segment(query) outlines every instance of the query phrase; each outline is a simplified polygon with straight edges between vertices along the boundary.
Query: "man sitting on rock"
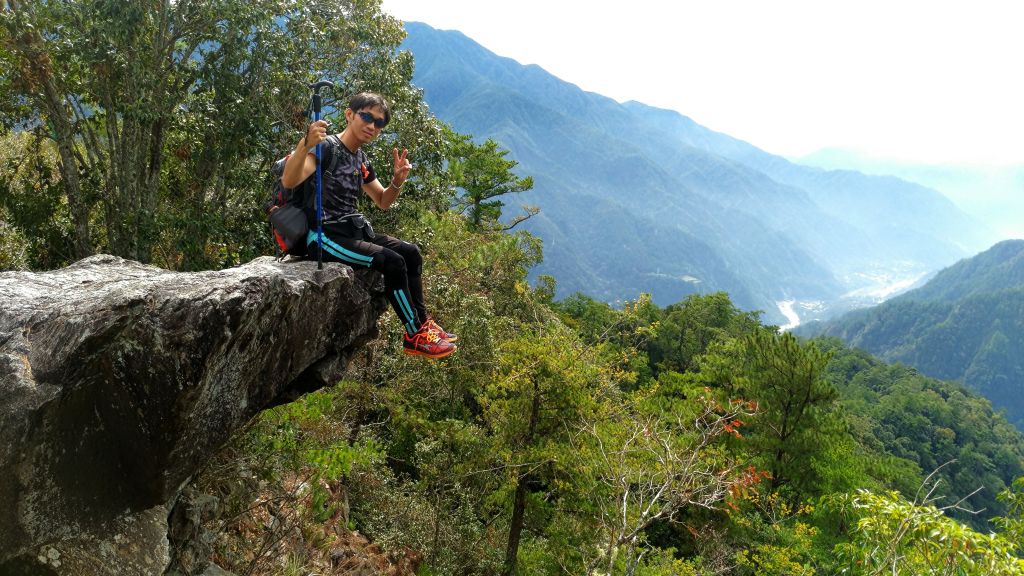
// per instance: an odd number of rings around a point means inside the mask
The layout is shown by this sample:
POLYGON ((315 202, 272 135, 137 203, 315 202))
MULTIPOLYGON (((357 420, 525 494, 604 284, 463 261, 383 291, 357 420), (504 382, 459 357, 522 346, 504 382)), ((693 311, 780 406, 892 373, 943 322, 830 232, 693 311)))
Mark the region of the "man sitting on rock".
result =
MULTIPOLYGON (((339 155, 333 170, 322 172, 323 259, 377 270, 384 275, 386 296, 405 329, 403 350, 407 354, 441 358, 456 352, 455 335, 447 332, 428 314, 424 303, 422 283, 422 258, 417 245, 382 234, 375 234, 364 217, 357 212, 357 201, 363 192, 380 208, 386 210, 396 201, 412 167, 407 157, 408 150, 393 149, 393 176, 387 188, 381 184, 362 147, 376 138, 390 120, 389 105, 380 94, 365 92, 353 95, 345 112, 346 126, 338 137, 341 143, 331 152, 339 155)), ((316 144, 333 145, 327 138, 328 121, 314 121, 287 161, 280 182, 286 188, 296 187, 316 171, 316 144)), ((307 239, 310 255, 318 249, 317 216, 315 211, 308 215, 310 231, 307 239)))

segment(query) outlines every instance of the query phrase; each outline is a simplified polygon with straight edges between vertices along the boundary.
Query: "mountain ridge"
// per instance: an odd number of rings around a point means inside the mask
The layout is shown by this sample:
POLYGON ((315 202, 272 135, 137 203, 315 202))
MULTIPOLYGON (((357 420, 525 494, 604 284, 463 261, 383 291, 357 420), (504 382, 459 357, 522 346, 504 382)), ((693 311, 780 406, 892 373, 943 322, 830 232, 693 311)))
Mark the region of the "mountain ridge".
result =
MULTIPOLYGON (((416 64, 414 80, 434 114, 461 132, 497 140, 519 164, 518 172, 534 176, 535 188, 520 198, 541 208, 541 214, 522 226, 545 240, 545 260, 534 273, 556 276, 560 297, 577 290, 611 301, 622 301, 648 291, 658 303, 669 304, 690 293, 724 290, 734 295, 741 308, 763 310, 770 321, 784 320, 776 304, 785 299, 833 302, 857 287, 858 272, 896 260, 912 262, 919 274, 968 255, 982 233, 969 223, 961 246, 929 232, 968 218, 936 193, 927 200, 930 221, 917 224, 904 206, 886 223, 878 224, 877 210, 852 223, 845 205, 823 210, 821 196, 857 197, 858 189, 848 187, 839 194, 807 173, 821 169, 801 168, 736 139, 707 129, 678 112, 656 109, 633 101, 624 105, 561 80, 535 65, 524 66, 510 58, 495 55, 460 32, 439 31, 421 23, 407 22, 403 49, 412 51, 416 64), (575 229, 603 231, 605 241, 581 242, 565 241, 551 245, 552 229, 571 221, 575 229), (638 280, 667 266, 672 269, 666 286, 651 287, 638 280), (658 243, 625 237, 619 230, 644 230, 657 227, 658 243), (586 278, 558 269, 573 260, 578 268, 602 269, 586 278), (577 208, 600 198, 603 219, 577 208), (606 263, 632 262, 632 268, 610 266, 606 263), (914 245, 900 248, 896 241, 909 240, 914 245)), ((885 189, 883 195, 908 193, 885 189)))
POLYGON ((862 348, 888 362, 900 362, 916 368, 930 377, 961 381, 985 396, 997 407, 1006 410, 1008 419, 1020 428, 1024 428, 1024 240, 1005 240, 976 256, 961 261, 939 272, 924 285, 896 297, 876 307, 855 311, 835 319, 798 328, 797 333, 806 336, 820 335, 838 337, 848 345, 862 348))
POLYGON ((1024 228, 1018 215, 1024 212, 1024 196, 1018 193, 1024 190, 1024 164, 1008 164, 959 162, 927 163, 879 157, 855 149, 835 148, 826 148, 793 160, 802 164, 827 169, 848 169, 870 174, 888 174, 935 189, 940 191, 965 211, 995 230, 1004 238, 1024 238, 1024 228))

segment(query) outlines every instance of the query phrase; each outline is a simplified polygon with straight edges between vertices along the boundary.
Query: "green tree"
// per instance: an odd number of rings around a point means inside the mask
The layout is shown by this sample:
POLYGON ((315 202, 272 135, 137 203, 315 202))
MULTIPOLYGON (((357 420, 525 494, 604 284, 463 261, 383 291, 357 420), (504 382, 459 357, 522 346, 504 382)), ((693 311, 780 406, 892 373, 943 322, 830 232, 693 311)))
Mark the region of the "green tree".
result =
POLYGON ((833 415, 832 407, 838 396, 836 388, 823 377, 830 356, 810 343, 803 343, 790 333, 781 334, 766 328, 742 338, 730 352, 739 355, 738 359, 716 366, 715 374, 737 395, 757 401, 757 414, 750 419, 749 437, 751 449, 764 461, 764 468, 770 472, 772 492, 785 486, 790 491, 794 502, 818 490, 819 480, 814 462, 825 454, 845 432, 842 422, 833 415))
POLYGON ((712 294, 687 296, 682 302, 668 306, 664 311, 650 347, 651 362, 661 370, 670 370, 681 372, 697 370, 698 360, 713 342, 750 333, 760 326, 757 312, 743 312, 734 305, 726 293, 718 292, 712 294))
POLYGON ((624 407, 587 424, 576 439, 572 453, 583 473, 579 474, 582 491, 579 498, 594 515, 587 522, 594 534, 594 540, 584 553, 586 572, 635 574, 643 557, 653 550, 647 539, 647 530, 656 523, 680 522, 682 513, 688 509, 718 510, 732 490, 748 485, 755 479, 746 471, 742 470, 738 458, 724 449, 720 437, 735 434, 748 414, 743 402, 733 402, 728 409, 722 409, 715 400, 705 395, 677 405, 674 413, 663 412, 643 400, 648 394, 640 391, 638 403, 623 397, 624 407))
POLYGON ((984 514, 971 514, 955 509, 949 512, 955 519, 985 531, 989 517, 1005 514, 1006 505, 994 497, 1024 472, 1024 437, 984 399, 968 391, 962 384, 929 378, 906 366, 885 364, 860 350, 845 349, 836 340, 816 340, 818 345, 832 354, 826 377, 841 391, 840 404, 851 434, 861 452, 867 473, 879 482, 874 489, 896 489, 905 494, 914 494, 928 470, 937 470, 937 494, 951 499, 957 493, 968 493, 967 506, 974 510, 984 510, 984 514), (986 490, 975 492, 978 486, 985 486, 986 490))
POLYGON ((73 258, 72 247, 73 228, 68 208, 63 196, 55 148, 50 141, 37 138, 27 132, 11 132, 0 135, 0 270, 15 269, 51 268, 59 266, 73 258))
POLYGON ((1024 561, 1019 558, 1021 543, 1001 534, 981 534, 948 517, 944 512, 956 504, 938 509, 929 493, 921 501, 909 502, 895 492, 879 494, 864 490, 834 498, 833 503, 847 519, 854 522, 852 540, 835 547, 843 573, 876 576, 891 574, 924 574, 970 576, 1024 576, 1024 561))
POLYGON ((519 163, 506 158, 508 151, 499 149, 498 143, 489 138, 481 145, 474 144, 467 135, 456 141, 449 167, 456 186, 462 191, 457 200, 456 209, 466 215, 473 229, 480 230, 490 227, 509 230, 538 212, 536 207, 524 206, 527 214, 515 217, 508 225, 499 225, 504 202, 496 198, 509 194, 530 190, 533 186, 533 177, 518 178, 512 171, 519 163))
POLYGON ((1010 541, 1021 543, 1020 546, 1024 547, 1024 475, 1014 481, 1011 486, 1000 492, 999 499, 1007 504, 1007 516, 994 519, 995 523, 1003 529, 1005 534, 1010 541))
POLYGON ((572 294, 561 300, 552 303, 552 308, 559 313, 563 321, 589 343, 595 343, 606 340, 612 330, 619 322, 622 314, 607 303, 598 301, 587 295, 578 292, 572 294))
POLYGON ((594 363, 586 360, 586 349, 565 329, 551 324, 535 335, 522 335, 501 345, 498 365, 481 401, 484 419, 493 434, 495 453, 499 457, 501 468, 507 471, 506 488, 510 493, 510 521, 503 574, 515 574, 523 533, 530 507, 538 512, 546 506, 544 499, 537 496, 557 478, 564 475, 564 462, 558 456, 568 446, 570 434, 586 421, 592 420, 599 407, 597 400, 602 378, 594 363))

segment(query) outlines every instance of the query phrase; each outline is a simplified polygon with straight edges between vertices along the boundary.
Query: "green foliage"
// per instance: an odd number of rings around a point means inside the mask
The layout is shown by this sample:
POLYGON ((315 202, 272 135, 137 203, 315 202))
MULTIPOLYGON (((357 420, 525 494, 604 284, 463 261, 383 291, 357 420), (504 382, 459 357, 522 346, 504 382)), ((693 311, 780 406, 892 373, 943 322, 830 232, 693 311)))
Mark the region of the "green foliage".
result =
POLYGON ((998 292, 1017 285, 1024 281, 1024 241, 1018 239, 999 242, 987 250, 970 258, 964 259, 938 273, 926 285, 900 296, 900 300, 955 302, 971 295, 998 292))
POLYGON ((501 566, 503 546, 502 524, 484 524, 478 515, 479 495, 473 493, 471 485, 457 478, 435 483, 429 480, 400 479, 390 468, 356 466, 348 483, 353 504, 352 514, 353 526, 372 537, 374 542, 386 550, 420 550, 425 558, 423 574, 496 573, 501 566))
POLYGON ((268 574, 283 571, 280 560, 286 557, 292 570, 307 567, 329 558, 330 545, 349 522, 349 500, 341 481, 361 468, 381 465, 382 451, 375 439, 370 437, 349 441, 354 424, 348 404, 353 384, 343 383, 337 387, 308 394, 297 401, 262 412, 214 458, 192 488, 216 496, 220 519, 203 519, 215 526, 211 540, 220 565, 237 573, 268 574), (297 542, 294 534, 303 534, 297 542))
POLYGON ((712 343, 752 333, 760 326, 757 313, 743 312, 736 307, 725 293, 718 292, 707 295, 692 295, 685 298, 682 302, 668 306, 664 311, 653 342, 650 347, 651 362, 663 370, 671 370, 679 372, 694 371, 698 369, 698 359, 705 354, 712 343))
POLYGON ((1011 486, 999 493, 999 499, 1007 504, 1007 516, 994 519, 994 523, 1002 528, 1007 538, 1012 542, 1024 543, 1024 476, 1016 479, 1011 486))
POLYGON ((8 132, 0 136, 0 269, 48 269, 68 264, 73 258, 71 247, 72 226, 67 205, 61 194, 57 155, 52 143, 35 138, 28 132, 8 132))
POLYGON ((608 331, 616 325, 621 314, 607 303, 598 301, 593 298, 581 293, 575 293, 559 301, 552 303, 552 308, 560 313, 563 320, 589 342, 594 343, 607 339, 608 331))
POLYGON ((762 329, 743 337, 735 346, 718 348, 718 352, 710 355, 704 367, 708 372, 707 377, 728 391, 757 402, 758 412, 751 420, 748 435, 752 447, 771 475, 772 491, 785 487, 795 502, 823 488, 815 462, 825 457, 825 452, 845 434, 841 418, 835 415, 834 402, 837 398, 836 388, 824 379, 824 371, 830 357, 811 344, 803 343, 789 333, 780 334, 762 329))
POLYGON ((749 548, 739 551, 736 558, 738 574, 768 574, 782 576, 811 576, 819 573, 815 566, 817 559, 814 555, 813 544, 817 531, 814 527, 798 519, 787 519, 782 521, 766 522, 759 516, 753 516, 753 520, 758 524, 758 531, 751 535, 749 548))
POLYGON ((749 487, 755 479, 725 447, 722 438, 734 434, 748 413, 741 402, 734 402, 725 410, 710 396, 697 396, 683 409, 675 413, 652 412, 645 401, 647 394, 641 393, 625 402, 623 408, 590 425, 575 441, 573 455, 580 470, 582 492, 575 498, 588 504, 582 508, 589 511, 589 524, 595 527, 594 554, 580 553, 590 572, 601 565, 609 573, 632 573, 644 556, 657 549, 649 542, 647 531, 657 522, 676 522, 683 513, 695 509, 713 510, 721 507, 729 493, 749 487))
MULTIPOLYGON (((926 473, 937 470, 937 494, 951 499, 970 493, 965 506, 973 510, 986 510, 990 516, 1003 514, 1006 507, 994 497, 1024 472, 1024 438, 1001 415, 994 413, 987 401, 969 392, 961 385, 928 378, 905 366, 886 365, 864 352, 844 348, 835 340, 822 340, 817 343, 833 354, 826 377, 840 390, 842 406, 852 435, 872 476, 882 482, 882 486, 896 489, 905 495, 915 494, 926 473), (985 489, 972 494, 979 486, 985 489)), ((980 529, 987 529, 984 518, 951 509, 953 516, 980 529)))
POLYGON ((614 378, 623 390, 635 390, 653 381, 654 373, 648 358, 649 343, 656 333, 661 312, 652 302, 649 295, 641 294, 637 300, 628 302, 619 310, 581 294, 575 294, 559 302, 552 303, 552 307, 558 312, 564 322, 573 327, 588 344, 596 349, 601 357, 615 373, 614 378))
POLYGON ((489 138, 481 145, 474 144, 469 136, 464 136, 455 141, 449 167, 455 186, 461 190, 456 205, 458 212, 466 214, 471 227, 476 230, 498 227, 508 230, 538 212, 536 208, 526 207, 527 215, 514 218, 508 225, 499 225, 504 202, 496 198, 512 193, 522 192, 533 188, 533 179, 529 176, 522 178, 516 177, 512 171, 519 163, 505 158, 509 151, 499 149, 497 142, 489 138))
POLYGON ((1021 543, 997 534, 980 534, 950 519, 927 498, 922 502, 910 503, 894 492, 879 494, 861 490, 854 493, 838 496, 833 503, 853 525, 851 541, 836 546, 838 565, 845 573, 869 575, 898 574, 938 574, 991 576, 1024 574, 1024 560, 1020 559, 1021 543))
MULTIPOLYGON (((555 304, 526 283, 527 272, 540 253, 530 236, 476 233, 460 215, 425 213, 406 228, 426 253, 428 292, 444 325, 462 336, 459 353, 435 364, 400 355, 395 346, 402 329, 390 314, 382 324, 383 335, 353 367, 350 380, 324 398, 306 400, 263 417, 251 437, 261 476, 284 484, 295 472, 340 474, 340 486, 311 489, 302 515, 311 534, 317 525, 344 525, 365 534, 390 554, 421 557, 420 573, 451 574, 833 574, 844 568, 858 575, 856 560, 879 536, 848 529, 864 518, 888 521, 870 509, 814 505, 816 495, 837 503, 835 494, 858 488, 915 490, 921 483, 921 467, 908 457, 971 437, 975 460, 970 466, 947 465, 934 475, 950 493, 970 493, 977 462, 997 456, 1004 465, 1021 460, 985 404, 953 385, 937 382, 829 341, 802 342, 760 326, 721 295, 701 296, 662 310, 643 297, 618 309, 580 295, 555 304), (679 342, 665 334, 691 333, 695 371, 650 367, 648 357, 660 342, 679 342), (934 427, 915 437, 922 417, 934 427)), ((1001 495, 1006 516, 994 524, 1003 532, 987 540, 969 536, 970 546, 1004 546, 1019 530, 1018 490, 1001 495)), ((899 550, 945 550, 926 541, 932 531, 908 531, 899 550)), ((945 514, 927 523, 962 538, 972 530, 945 514)), ((981 552, 972 561, 990 561, 981 552)))
POLYGON ((27 268, 27 260, 26 250, 28 243, 28 239, 19 229, 9 225, 5 210, 0 212, 0 271, 23 269, 27 268))
POLYGON ((497 367, 479 400, 483 410, 482 419, 495 440, 494 466, 504 470, 504 486, 498 490, 510 495, 511 516, 506 571, 514 570, 522 529, 534 516, 550 516, 549 503, 538 495, 568 481, 563 463, 574 431, 597 416, 602 388, 601 373, 594 364, 585 360, 586 351, 568 331, 554 325, 537 334, 524 334, 500 345, 497 367))
POLYGON ((379 449, 371 439, 361 446, 351 446, 344 437, 337 436, 334 426, 340 421, 344 423, 344 408, 337 390, 306 395, 297 401, 268 410, 261 414, 260 424, 264 432, 257 437, 268 444, 265 449, 279 458, 284 458, 287 466, 293 469, 304 467, 310 471, 314 479, 339 479, 348 473, 354 463, 369 463, 380 457, 379 449))

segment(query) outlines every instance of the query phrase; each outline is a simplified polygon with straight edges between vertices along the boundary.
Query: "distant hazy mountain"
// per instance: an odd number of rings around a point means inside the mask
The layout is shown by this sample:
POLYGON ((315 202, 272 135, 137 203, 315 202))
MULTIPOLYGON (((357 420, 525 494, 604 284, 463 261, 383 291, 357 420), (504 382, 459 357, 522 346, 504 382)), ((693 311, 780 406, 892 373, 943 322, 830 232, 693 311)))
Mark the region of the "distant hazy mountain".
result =
POLYGON ((858 244, 850 235, 851 229, 834 230, 834 220, 824 224, 830 230, 823 248, 839 274, 862 272, 879 261, 905 260, 926 263, 953 262, 947 259, 950 253, 973 254, 997 240, 993 232, 958 208, 954 203, 935 190, 888 175, 869 175, 852 170, 835 169, 829 170, 797 164, 730 137, 715 133, 672 111, 659 110, 635 103, 626 105, 652 119, 652 127, 659 126, 672 131, 682 143, 700 148, 741 163, 765 174, 777 181, 803 190, 826 213, 865 235, 858 244))
POLYGON ((832 321, 804 326, 796 331, 803 335, 821 334, 838 337, 851 346, 862 348, 889 362, 902 362, 936 378, 962 381, 990 399, 995 407, 1005 409, 1009 420, 1024 430, 1024 239, 1000 242, 987 251, 943 270, 926 284, 873 308, 852 312, 832 321))
POLYGON ((849 169, 871 174, 888 174, 938 190, 956 203, 961 209, 977 218, 1005 238, 1024 238, 1024 178, 1024 165, 1001 166, 958 164, 920 164, 875 157, 855 150, 833 149, 822 150, 795 160, 800 163, 827 169, 849 169))
POLYGON ((985 230, 938 193, 903 181, 798 166, 743 142, 702 127, 678 113, 634 103, 622 104, 564 82, 533 65, 525 66, 492 53, 458 32, 439 31, 421 23, 406 23, 408 37, 403 46, 416 56, 415 84, 423 88, 425 99, 435 114, 461 132, 497 140, 520 165, 520 174, 534 176, 535 188, 521 200, 541 206, 542 212, 524 225, 545 241, 545 262, 535 273, 552 274, 558 281, 559 297, 577 290, 608 301, 634 298, 641 292, 650 292, 659 304, 673 303, 689 293, 725 290, 744 308, 765 310, 768 320, 781 321, 775 302, 785 299, 834 303, 845 293, 862 287, 881 277, 922 273, 941 267, 991 244, 985 230))

